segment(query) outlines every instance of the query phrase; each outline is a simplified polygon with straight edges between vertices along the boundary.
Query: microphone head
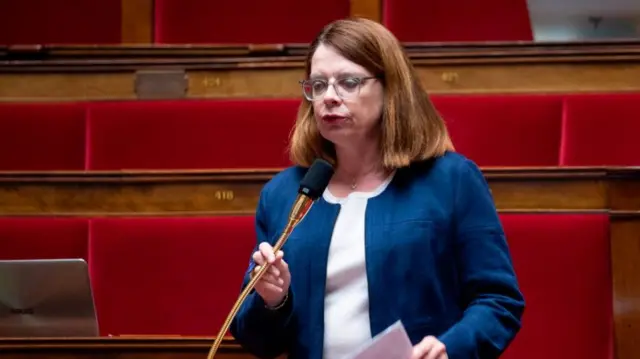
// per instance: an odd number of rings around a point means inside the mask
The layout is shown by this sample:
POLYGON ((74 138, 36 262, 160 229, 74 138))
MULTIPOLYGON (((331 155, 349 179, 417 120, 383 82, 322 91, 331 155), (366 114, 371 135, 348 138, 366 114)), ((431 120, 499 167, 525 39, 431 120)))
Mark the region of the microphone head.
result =
POLYGON ((309 197, 314 201, 320 197, 328 185, 330 180, 334 173, 334 169, 332 165, 323 159, 316 159, 307 172, 301 181, 298 192, 309 197))

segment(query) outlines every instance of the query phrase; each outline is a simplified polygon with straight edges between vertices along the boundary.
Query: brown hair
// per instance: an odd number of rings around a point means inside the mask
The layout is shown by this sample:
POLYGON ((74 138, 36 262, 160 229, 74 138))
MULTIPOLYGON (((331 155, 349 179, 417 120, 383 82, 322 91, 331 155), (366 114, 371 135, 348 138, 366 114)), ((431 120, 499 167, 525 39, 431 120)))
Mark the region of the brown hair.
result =
MULTIPOLYGON (((384 102, 381 126, 381 147, 382 165, 389 170, 406 166, 415 161, 425 160, 442 155, 445 151, 454 149, 444 122, 437 112, 419 81, 414 68, 400 43, 390 31, 380 24, 370 20, 358 18, 336 20, 325 26, 310 46, 305 65, 305 77, 309 77, 311 60, 316 49, 322 44, 332 47, 347 59, 365 68, 379 78, 384 87, 384 102)), ((306 168, 317 158, 322 158, 336 165, 335 149, 332 143, 321 136, 315 122, 312 103, 305 98, 299 108, 297 118, 291 137, 290 150, 291 161, 306 168)))

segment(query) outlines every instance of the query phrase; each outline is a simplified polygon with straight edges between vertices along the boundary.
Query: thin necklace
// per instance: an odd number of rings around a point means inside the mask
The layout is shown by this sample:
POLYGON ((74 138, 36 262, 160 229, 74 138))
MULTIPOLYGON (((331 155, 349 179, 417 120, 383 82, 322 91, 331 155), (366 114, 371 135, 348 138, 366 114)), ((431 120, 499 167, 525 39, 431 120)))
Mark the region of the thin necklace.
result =
MULTIPOLYGON (((351 187, 352 190, 355 190, 356 189, 358 185, 357 178, 354 177, 352 180, 351 187)), ((385 171, 385 175, 387 175, 386 173, 385 171)))

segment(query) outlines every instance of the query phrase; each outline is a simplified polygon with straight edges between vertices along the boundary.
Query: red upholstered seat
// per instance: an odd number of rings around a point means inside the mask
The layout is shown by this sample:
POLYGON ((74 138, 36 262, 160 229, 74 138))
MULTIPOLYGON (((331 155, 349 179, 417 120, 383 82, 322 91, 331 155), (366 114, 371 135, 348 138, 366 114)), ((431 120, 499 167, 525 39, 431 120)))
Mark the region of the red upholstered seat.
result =
POLYGON ((638 140, 640 132, 640 93, 618 94, 577 94, 566 96, 561 153, 561 165, 570 166, 640 166, 640 141, 638 140))
POLYGON ((116 44, 121 42, 121 0, 102 0, 96 1, 76 0, 53 1, 49 0, 0 0, 0 45, 31 44, 116 44))
POLYGON ((612 289, 608 219, 607 214, 502 214, 501 216, 510 247, 515 267, 526 302, 526 307, 521 331, 503 357, 507 359, 536 359, 540 358, 555 359, 577 358, 590 359, 613 359, 613 326, 612 289))
POLYGON ((72 103, 0 103, 0 171, 21 170, 83 170, 85 162, 85 108, 82 104, 72 103))
POLYGON ((239 293, 249 258, 256 242, 253 216, 235 217, 221 217, 210 218, 97 218, 92 220, 89 251, 90 255, 90 266, 101 333, 117 335, 142 334, 216 335, 239 293))
POLYGON ((432 100, 437 109, 444 118, 457 151, 472 159, 481 166, 558 166, 562 116, 562 96, 528 95, 433 95, 432 100))
POLYGON ((287 99, 253 100, 186 100, 164 101, 133 101, 91 104, 89 119, 88 169, 94 170, 149 169, 211 169, 234 168, 265 168, 284 167, 289 164, 287 148, 290 131, 295 121, 299 100, 287 99))
POLYGON ((402 42, 449 42, 488 41, 533 41, 533 34, 526 0, 492 0, 488 2, 473 0, 382 0, 383 12, 383 22, 402 42))
POLYGON ((155 0, 155 41, 161 43, 310 43, 321 28, 333 20, 349 16, 350 6, 349 0, 327 0, 314 5, 304 1, 294 0, 276 0, 268 1, 260 0, 228 1, 193 0, 155 0))
POLYGON ((47 259, 80 258, 87 259, 88 234, 88 220, 80 218, 32 217, 0 217, 0 259, 4 260, 15 259, 47 259))

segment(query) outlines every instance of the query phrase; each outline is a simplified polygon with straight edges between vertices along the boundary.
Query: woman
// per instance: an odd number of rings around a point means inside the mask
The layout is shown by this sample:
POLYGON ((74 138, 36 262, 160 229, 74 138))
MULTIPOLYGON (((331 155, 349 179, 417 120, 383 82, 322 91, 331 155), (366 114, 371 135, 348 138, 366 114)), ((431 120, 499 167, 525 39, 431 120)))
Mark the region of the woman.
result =
POLYGON ((401 320, 414 346, 413 358, 444 359, 496 358, 503 352, 519 330, 525 303, 518 287, 505 237, 489 190, 481 171, 469 160, 454 152, 444 123, 432 106, 398 40, 380 24, 358 18, 329 23, 312 43, 306 63, 306 80, 302 82, 304 98, 292 136, 290 152, 296 165, 276 175, 262 190, 256 214, 258 243, 244 282, 267 261, 273 266, 258 283, 232 323, 231 333, 248 351, 262 358, 274 357, 286 353, 291 358, 318 359, 339 359, 350 353, 395 322, 401 320), (281 253, 273 253, 272 246, 283 229, 299 183, 309 165, 319 156, 335 164, 335 173, 323 195, 290 236, 281 253))

